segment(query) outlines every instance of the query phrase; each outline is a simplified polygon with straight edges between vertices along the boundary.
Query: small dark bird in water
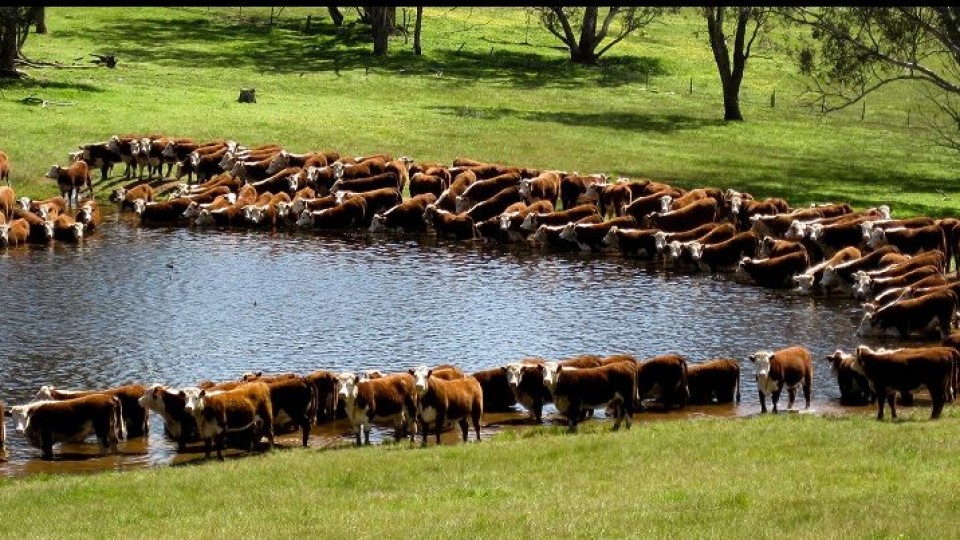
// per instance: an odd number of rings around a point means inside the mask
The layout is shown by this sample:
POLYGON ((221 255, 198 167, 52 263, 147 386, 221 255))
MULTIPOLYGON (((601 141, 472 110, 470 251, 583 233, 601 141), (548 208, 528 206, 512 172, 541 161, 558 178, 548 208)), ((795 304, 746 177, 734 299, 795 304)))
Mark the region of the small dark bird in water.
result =
POLYGON ((173 262, 168 262, 166 266, 169 268, 173 269, 174 267, 174 266, 173 262))

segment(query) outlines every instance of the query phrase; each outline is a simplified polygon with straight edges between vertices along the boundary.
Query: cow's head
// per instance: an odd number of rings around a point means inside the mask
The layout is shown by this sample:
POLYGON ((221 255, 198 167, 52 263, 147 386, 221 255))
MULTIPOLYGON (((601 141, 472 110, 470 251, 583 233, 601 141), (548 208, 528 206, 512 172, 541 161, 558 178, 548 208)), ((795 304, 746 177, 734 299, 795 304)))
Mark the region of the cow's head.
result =
POLYGON ((13 406, 5 410, 5 416, 8 416, 12 418, 15 429, 18 434, 23 434, 28 430, 33 412, 39 404, 44 403, 45 402, 34 402, 32 403, 23 405, 13 406))
POLYGON ((288 189, 290 192, 294 192, 298 189, 300 185, 299 178, 300 174, 294 174, 287 176, 288 185, 288 189))
POLYGON ((139 215, 142 215, 146 207, 147 203, 145 199, 141 198, 137 198, 132 201, 133 208, 135 213, 139 215))
POLYGON ((859 271, 854 274, 854 285, 853 289, 855 298, 864 299, 869 297, 872 292, 874 283, 872 278, 863 271, 859 271))
POLYGON ((368 230, 373 233, 384 232, 388 230, 385 224, 385 216, 381 213, 377 213, 372 217, 371 224, 368 230))
POLYGON ((868 240, 867 241, 867 247, 872 250, 874 250, 886 244, 887 242, 886 233, 885 229, 878 228, 874 228, 871 232, 868 240))
POLYGON ((245 221, 255 224, 259 222, 259 218, 262 214, 262 212, 258 206, 254 204, 248 204, 241 207, 242 216, 245 221))
POLYGON ((429 390, 429 379, 432 373, 431 369, 424 365, 420 365, 413 369, 408 370, 408 373, 414 377, 414 388, 417 395, 422 397, 429 390))
POLYGON ((333 172, 334 178, 336 180, 342 179, 344 172, 344 165, 341 161, 336 161, 330 166, 333 172))
POLYGON ((769 376, 771 361, 774 354, 772 351, 759 351, 748 356, 748 360, 753 364, 755 372, 756 380, 759 382, 766 380, 769 376))
POLYGON ((295 225, 300 228, 311 228, 314 223, 314 218, 311 211, 308 209, 304 209, 301 213, 295 225))
POLYGON ((559 238, 572 242, 577 241, 576 226, 576 222, 572 222, 565 224, 559 235, 559 238))
POLYGON ((74 221, 71 225, 72 235, 75 240, 82 240, 84 233, 85 226, 83 222, 79 221, 74 221))
POLYGON ((122 188, 116 188, 112 193, 109 200, 112 202, 121 203, 125 199, 127 190, 121 187, 122 188))
POLYGON ((89 223, 93 220, 94 210, 93 206, 88 202, 81 207, 79 211, 77 216, 77 220, 85 224, 89 223))
POLYGON ((619 247, 619 237, 618 233, 619 229, 618 226, 612 226, 608 231, 601 242, 606 246, 619 247))
POLYGON ((691 261, 692 259, 695 263, 701 259, 703 251, 703 245, 698 241, 694 240, 687 244, 687 249, 690 255, 691 261))
POLYGON ((358 384, 362 381, 360 376, 350 372, 345 372, 338 374, 337 379, 339 389, 338 392, 339 399, 343 400, 348 405, 354 402, 358 394, 358 384))
POLYGON ((22 210, 29 211, 32 200, 28 197, 24 196, 19 198, 17 202, 22 210))
POLYGON ((532 195, 532 179, 524 178, 520 182, 519 188, 520 196, 526 199, 532 195))
POLYGON ((759 249, 759 253, 760 257, 769 257, 771 252, 775 245, 777 240, 770 236, 764 236, 760 243, 759 249))
POLYGON ((803 273, 793 276, 793 279, 797 286, 796 291, 802 294, 811 294, 815 280, 815 276, 813 274, 803 273))
POLYGON ((33 401, 46 400, 53 400, 53 394, 55 387, 51 385, 42 385, 33 399, 33 401))
POLYGON ((48 240, 53 239, 55 231, 55 223, 51 220, 44 220, 43 224, 45 235, 48 240))
POLYGON ((341 204, 348 198, 355 194, 351 191, 337 191, 335 194, 337 204, 341 204))
POLYGON ((290 213, 291 203, 286 201, 281 201, 276 204, 276 215, 280 220, 285 220, 290 213))
POLYGON ((596 198, 599 197, 600 192, 606 184, 606 181, 601 181, 599 182, 590 182, 587 186, 585 193, 585 196, 592 198, 596 198))
POLYGON ((462 196, 456 196, 455 201, 455 213, 461 213, 469 209, 469 200, 462 196))
POLYGON ((68 153, 68 163, 72 164, 81 159, 89 160, 89 157, 85 155, 85 152, 89 152, 81 148, 80 150, 73 152, 68 153))
POLYGON ((175 146, 176 146, 174 142, 170 141, 164 147, 161 153, 162 156, 166 158, 171 158, 175 157, 175 146))
POLYGON ((739 192, 729 189, 728 189, 724 196, 725 200, 729 205, 730 209, 730 213, 735 216, 739 214, 742 204, 743 199, 743 195, 739 192))
POLYGON ((816 223, 809 225, 807 235, 811 240, 815 242, 819 242, 822 240, 824 228, 824 225, 819 223, 816 223))
POLYGON ((508 384, 512 391, 516 394, 519 386, 522 375, 523 364, 518 362, 512 362, 500 367, 501 369, 506 375, 508 384))
POLYGON ((891 219, 892 214, 891 209, 888 205, 882 205, 877 208, 882 220, 887 220, 891 219))
POLYGON ((192 218, 198 216, 201 210, 200 205, 197 201, 192 201, 187 207, 184 211, 182 215, 185 218, 192 218))
POLYGON ((520 229, 528 232, 537 230, 539 226, 539 216, 534 212, 530 212, 532 213, 527 214, 524 219, 520 226, 520 229))
POLYGON ((663 231, 659 230, 654 233, 655 248, 658 255, 663 253, 666 248, 667 244, 667 233, 663 231))
POLYGON ((195 225, 200 226, 209 226, 215 224, 214 219, 212 216, 212 212, 206 208, 202 208, 199 212, 195 221, 195 225))
POLYGON ((278 154, 274 156, 266 170, 266 174, 273 174, 287 167, 289 163, 289 153, 285 150, 281 150, 278 154))
POLYGON ((537 373, 542 376, 544 384, 552 394, 556 387, 560 374, 563 369, 563 367, 556 362, 545 362, 536 366, 537 373))
POLYGON ((831 365, 831 372, 835 377, 838 375, 841 364, 847 359, 852 358, 852 356, 844 353, 841 349, 836 349, 832 354, 825 356, 825 360, 831 365))
POLYGON ((501 230, 507 231, 511 230, 511 226, 515 217, 519 216, 519 212, 510 212, 508 213, 503 213, 499 216, 500 226, 501 230))
POLYGON ((875 304, 868 304, 864 304, 864 314, 858 327, 856 334, 861 337, 874 335, 878 333, 879 325, 875 325, 876 309, 875 304))
POLYGON ((59 177, 60 173, 63 168, 59 165, 53 165, 48 171, 46 175, 47 178, 57 179, 59 177))
POLYGON ((9 235, 10 225, 5 223, 6 224, 0 224, 0 244, 5 245, 9 245, 9 235))
POLYGON ((205 404, 204 398, 207 396, 207 390, 194 387, 189 387, 180 390, 179 395, 186 400, 185 402, 184 411, 188 414, 198 417, 202 415, 205 404))
POLYGON ((679 260, 681 258, 683 250, 683 245, 679 240, 674 240, 669 242, 667 246, 668 250, 667 251, 670 258, 675 261, 679 260))
POLYGON ((115 136, 111 136, 107 143, 107 148, 111 151, 115 153, 119 153, 121 149, 121 142, 119 136, 113 135, 115 136))
POLYGON ((673 197, 668 195, 664 195, 659 198, 660 206, 662 214, 668 212, 671 210, 671 206, 673 201, 673 197))
POLYGON ((137 400, 139 405, 143 408, 153 410, 161 414, 164 414, 164 407, 163 394, 167 391, 168 387, 160 384, 154 384, 147 388, 146 392, 137 400))
POLYGON ((734 273, 734 278, 738 280, 746 280, 750 279, 750 275, 747 270, 747 266, 751 263, 752 259, 748 256, 744 256, 740 261, 734 273))
POLYGON ((798 240, 803 238, 808 234, 808 230, 811 231, 811 239, 813 239, 812 232, 812 227, 819 225, 822 229, 822 225, 818 224, 807 224, 806 222, 799 220, 794 220, 784 235, 784 238, 790 240, 798 240))

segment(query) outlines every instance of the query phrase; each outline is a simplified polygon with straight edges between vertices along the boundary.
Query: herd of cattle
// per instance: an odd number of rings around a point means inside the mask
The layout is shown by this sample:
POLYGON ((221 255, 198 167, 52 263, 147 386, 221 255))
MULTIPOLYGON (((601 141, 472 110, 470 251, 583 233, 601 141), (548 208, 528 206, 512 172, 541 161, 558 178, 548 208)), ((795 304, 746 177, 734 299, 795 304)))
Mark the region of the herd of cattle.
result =
MULTIPOLYGON (((57 180, 62 195, 45 201, 18 200, 10 187, 0 187, 0 242, 7 245, 58 240, 77 241, 100 220, 95 201, 78 199, 84 186, 92 193, 90 167, 99 168, 104 181, 115 164, 125 163, 124 179, 138 179, 111 194, 111 201, 139 216, 141 224, 283 228, 312 230, 361 229, 437 235, 446 238, 504 243, 524 242, 551 250, 618 253, 692 271, 735 272, 735 278, 772 288, 792 288, 803 294, 847 294, 865 301, 859 335, 939 332, 943 346, 872 350, 862 345, 852 355, 838 351, 828 358, 840 387, 842 404, 878 402, 880 419, 887 401, 895 418, 894 393, 908 403, 917 387, 929 390, 935 418, 956 395, 960 338, 954 329, 960 284, 949 265, 960 266, 960 221, 950 218, 892 219, 887 206, 855 211, 847 204, 826 204, 794 209, 780 197, 757 200, 747 193, 708 187, 686 190, 660 182, 516 167, 459 158, 450 166, 385 155, 350 157, 333 152, 291 153, 276 144, 247 149, 232 141, 197 142, 189 139, 140 135, 111 137, 109 141, 80 146, 67 167, 53 166, 46 176, 57 180), (168 177, 176 165, 179 183, 163 201, 150 181, 168 177)), ((207 457, 215 440, 219 456, 227 436, 249 445, 284 428, 302 429, 305 446, 313 424, 341 415, 350 419, 358 444, 369 439, 371 421, 393 424, 396 439, 420 432, 424 445, 430 425, 437 435, 447 422, 458 422, 465 441, 470 423, 480 438, 480 414, 523 405, 539 423, 543 404, 553 401, 572 429, 596 408, 605 406, 618 427, 646 400, 655 399, 667 406, 739 400, 740 363, 730 358, 689 365, 682 356, 671 354, 640 361, 630 355, 583 356, 556 362, 533 358, 467 376, 455 366, 424 367, 392 375, 316 372, 306 376, 246 374, 242 380, 185 388, 133 385, 103 391, 67 392, 44 386, 34 402, 9 408, 18 432, 50 458, 54 442, 81 440, 94 433, 106 449, 125 436, 146 435, 148 409, 162 416, 167 434, 181 444, 203 439, 207 457)), ((791 408, 799 387, 809 407, 813 369, 809 351, 798 346, 751 355, 763 413, 770 395, 775 413, 780 392, 786 387, 791 408)))
MULTIPOLYGON (((456 423, 466 443, 471 425, 479 442, 481 415, 485 412, 512 410, 519 402, 528 412, 532 422, 541 423, 544 404, 553 403, 572 431, 598 408, 605 408, 616 431, 624 420, 630 429, 634 412, 656 401, 662 408, 740 401, 740 362, 725 357, 691 365, 682 355, 665 354, 640 361, 628 353, 609 356, 583 355, 558 361, 532 357, 467 375, 455 365, 422 366, 395 374, 316 371, 307 375, 247 373, 236 380, 219 382, 203 381, 196 386, 177 388, 159 384, 132 384, 110 389, 79 391, 61 390, 45 384, 30 403, 9 407, 3 414, 12 418, 17 432, 51 460, 55 442, 79 442, 95 434, 103 452, 116 449, 119 439, 149 435, 148 411, 161 417, 168 437, 176 441, 181 452, 189 442, 202 441, 207 459, 215 442, 219 459, 227 441, 251 449, 265 439, 270 450, 277 432, 302 431, 302 445, 308 447, 312 426, 339 418, 349 418, 357 444, 369 444, 372 423, 392 425, 396 441, 408 435, 412 443, 418 431, 424 446, 431 428, 439 445, 441 430, 456 423)), ((939 346, 874 350, 862 345, 849 355, 839 350, 826 358, 842 389, 842 403, 878 401, 878 419, 883 419, 885 401, 896 419, 895 393, 909 403, 915 390, 926 388, 932 403, 932 419, 940 416, 945 403, 954 401, 959 389, 960 332, 954 332, 939 346)), ((809 409, 814 368, 810 352, 800 345, 773 351, 759 351, 746 358, 753 366, 762 412, 767 412, 767 396, 776 414, 781 391, 787 389, 791 410, 799 388, 809 409)), ((5 439, 0 423, 0 447, 5 439)))

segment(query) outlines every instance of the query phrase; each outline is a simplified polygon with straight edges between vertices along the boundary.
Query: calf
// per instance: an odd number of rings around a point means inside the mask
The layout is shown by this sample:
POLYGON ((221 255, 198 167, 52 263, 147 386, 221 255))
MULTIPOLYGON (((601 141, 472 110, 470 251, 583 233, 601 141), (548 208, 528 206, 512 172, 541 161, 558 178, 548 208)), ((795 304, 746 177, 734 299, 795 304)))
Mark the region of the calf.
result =
POLYGON ((381 188, 375 190, 356 193, 347 191, 339 191, 336 195, 340 201, 345 201, 349 199, 362 199, 364 202, 364 213, 360 225, 364 227, 369 227, 373 217, 376 213, 384 211, 402 203, 402 196, 399 190, 395 188, 381 188))
POLYGON ((60 442, 81 442, 94 433, 101 445, 102 452, 109 450, 116 453, 118 441, 124 436, 121 403, 117 397, 103 394, 96 394, 65 401, 37 401, 24 405, 13 406, 5 411, 5 415, 13 418, 16 432, 24 436, 30 445, 41 449, 43 458, 49 460, 53 458, 53 444, 60 442))
POLYGON ((748 356, 755 369, 755 377, 761 404, 761 413, 767 413, 766 396, 770 394, 774 413, 778 413, 778 401, 784 386, 788 391, 788 410, 792 409, 795 400, 797 386, 801 387, 805 401, 805 409, 809 408, 811 395, 813 368, 810 352, 802 346, 793 346, 773 352, 769 351, 760 351, 748 356))
POLYGON ((65 168, 59 165, 53 165, 45 176, 56 180, 60 191, 61 195, 66 198, 69 205, 75 204, 79 199, 81 190, 85 184, 91 197, 94 197, 89 168, 86 162, 82 160, 78 160, 70 166, 65 168))
POLYGON ((683 356, 676 354, 667 354, 653 357, 640 363, 637 373, 637 395, 638 405, 642 407, 642 399, 656 399, 663 403, 663 407, 667 409, 676 404, 680 409, 687 405, 687 362, 683 356))
POLYGON ((443 191, 438 198, 436 205, 437 207, 451 212, 455 212, 457 208, 457 198, 462 196, 467 188, 478 181, 477 176, 472 171, 468 170, 456 175, 448 188, 443 191))
POLYGON ((85 233, 95 231, 102 221, 102 217, 98 205, 95 200, 85 200, 80 202, 80 207, 75 217, 76 221, 83 224, 85 233))
POLYGON ((612 407, 615 419, 613 429, 617 431, 625 417, 627 429, 631 427, 637 388, 638 369, 635 364, 628 362, 616 362, 593 368, 568 368, 553 362, 549 362, 537 366, 537 371, 542 375, 544 384, 552 395, 557 408, 567 419, 569 432, 575 432, 583 410, 604 406, 612 407))
POLYGON ((27 224, 29 228, 29 232, 27 238, 27 242, 48 244, 50 240, 47 235, 47 228, 46 221, 36 214, 30 211, 21 209, 15 209, 13 215, 14 220, 24 220, 27 224))
MULTIPOLYGON (((565 174, 561 176, 559 190, 560 200, 564 210, 571 209, 577 205, 576 201, 582 195, 586 194, 589 186, 594 182, 599 181, 605 184, 608 181, 606 175, 591 175, 581 176, 575 172, 571 174, 565 174)), ((535 230, 535 227, 529 230, 535 230)))
POLYGON ((824 217, 823 213, 819 210, 814 208, 807 208, 788 213, 769 215, 754 215, 749 218, 751 224, 751 228, 760 236, 770 236, 776 238, 783 238, 785 234, 795 220, 810 220, 824 217))
POLYGON ((631 202, 623 210, 623 214, 632 216, 640 222, 645 222, 647 217, 651 212, 655 212, 661 210, 663 197, 668 196, 682 196, 679 190, 671 189, 655 192, 651 194, 633 198, 631 202))
POLYGON ((742 259, 736 271, 737 278, 750 280, 761 286, 771 288, 785 288, 791 286, 793 282, 793 276, 806 270, 810 264, 806 251, 799 251, 782 256, 763 259, 754 259, 746 257, 742 259))
POLYGON ((513 204, 521 202, 522 198, 518 186, 512 186, 503 189, 492 196, 474 205, 462 213, 468 216, 476 222, 480 222, 498 216, 513 204))
POLYGON ((149 432, 147 409, 140 404, 140 399, 146 394, 147 389, 144 385, 132 384, 103 390, 90 390, 86 391, 68 390, 61 390, 49 385, 42 386, 34 399, 64 401, 96 394, 104 394, 117 397, 120 401, 122 408, 122 416, 126 433, 130 437, 146 436, 149 432))
POLYGON ((872 298, 890 289, 906 287, 911 285, 925 278, 932 276, 941 276, 942 274, 939 268, 932 265, 928 265, 910 270, 900 275, 884 277, 877 277, 871 276, 865 273, 859 273, 855 275, 856 283, 854 287, 854 297, 864 299, 872 298))
POLYGON ((871 403, 876 399, 876 395, 873 391, 869 382, 862 372, 854 368, 855 359, 853 355, 845 354, 839 349, 824 358, 831 365, 831 373, 836 377, 841 396, 840 401, 841 405, 862 405, 871 403))
POLYGON ((896 419, 895 392, 908 393, 915 390, 922 385, 927 387, 932 401, 931 419, 936 419, 940 417, 944 404, 954 396, 957 388, 957 367, 960 362, 960 354, 956 349, 949 347, 923 347, 899 349, 892 351, 882 349, 875 351, 861 344, 856 351, 852 368, 866 376, 877 397, 878 409, 877 420, 882 420, 884 415, 884 400, 889 404, 892 418, 896 419))
POLYGON ((140 217, 141 223, 167 222, 181 220, 184 212, 193 201, 189 198, 185 197, 178 197, 167 201, 155 202, 135 201, 135 211, 140 217))
POLYGON ((436 196, 430 192, 412 197, 381 214, 375 214, 371 222, 370 232, 381 232, 389 230, 396 230, 400 232, 424 232, 425 226, 423 215, 426 207, 436 202, 436 196))
POLYGON ((293 154, 285 150, 282 150, 275 155, 266 170, 266 174, 274 174, 277 172, 290 167, 295 167, 304 168, 309 166, 322 167, 328 165, 326 157, 323 153, 313 152, 302 154, 293 154))
POLYGON ((54 220, 45 221, 46 233, 49 239, 55 239, 68 242, 78 242, 82 240, 84 233, 84 224, 76 221, 73 217, 64 214, 59 216, 54 220))
POLYGON ((957 294, 950 290, 938 290, 916 298, 898 300, 879 308, 873 304, 868 303, 864 305, 865 313, 857 332, 858 336, 886 335, 889 329, 895 329, 901 338, 905 338, 912 332, 936 328, 940 331, 941 337, 948 335, 952 327, 958 300, 957 294))
POLYGON ((316 211, 304 210, 297 224, 300 228, 327 229, 344 229, 358 227, 363 224, 366 207, 366 201, 361 197, 353 197, 334 207, 316 211))
POLYGON ((737 360, 724 358, 712 360, 697 364, 692 364, 687 367, 687 386, 689 397, 689 402, 693 404, 706 404, 715 402, 719 404, 740 402, 740 368, 737 360))
MULTIPOLYGON (((397 442, 409 429, 411 421, 415 419, 416 412, 414 378, 406 373, 391 375, 373 379, 364 379, 352 373, 342 373, 338 376, 339 382, 339 399, 344 402, 347 415, 355 431, 356 444, 361 446, 361 431, 363 431, 365 445, 370 443, 369 437, 372 422, 391 422, 394 426, 394 437, 397 442)), ((414 435, 411 431, 411 442, 414 435)))
POLYGON ((205 457, 210 458, 212 440, 216 440, 217 458, 222 461, 224 444, 227 433, 252 432, 251 443, 256 444, 264 433, 268 440, 268 449, 272 448, 274 441, 273 412, 270 387, 265 383, 256 381, 243 384, 236 389, 219 392, 203 390, 193 393, 185 394, 186 399, 185 412, 192 415, 197 423, 200 438, 204 440, 205 457))
POLYGON ((440 444, 440 432, 446 420, 458 422, 462 433, 463 443, 468 441, 468 416, 474 428, 477 441, 480 441, 480 421, 483 410, 483 392, 479 382, 473 378, 463 378, 447 380, 433 374, 435 370, 423 368, 408 371, 414 379, 414 388, 416 396, 417 419, 421 429, 421 445, 426 446, 428 427, 432 421, 435 427, 435 443, 440 444))

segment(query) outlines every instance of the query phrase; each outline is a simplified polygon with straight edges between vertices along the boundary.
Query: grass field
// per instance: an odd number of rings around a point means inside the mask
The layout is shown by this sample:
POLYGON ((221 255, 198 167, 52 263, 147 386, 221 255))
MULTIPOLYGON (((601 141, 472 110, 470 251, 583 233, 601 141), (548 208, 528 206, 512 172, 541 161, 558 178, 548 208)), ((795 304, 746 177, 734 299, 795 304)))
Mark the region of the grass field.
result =
POLYGON ((406 444, 327 451, 292 449, 261 456, 173 468, 93 475, 0 480, 0 506, 4 507, 0 536, 14 538, 111 537, 291 537, 295 536, 350 537, 470 538, 623 537, 743 538, 958 537, 960 526, 960 413, 948 406, 944 420, 928 422, 929 407, 906 411, 901 422, 876 422, 871 415, 836 417, 788 414, 734 420, 706 419, 635 424, 632 430, 611 433, 609 422, 586 422, 579 435, 567 436, 559 426, 509 432, 480 443, 411 449, 406 444))
MULTIPOLYGON (((719 82, 699 16, 688 10, 669 16, 614 48, 597 69, 571 65, 558 42, 520 8, 426 8, 422 58, 413 55, 402 37, 392 38, 389 57, 374 59, 361 26, 336 30, 323 9, 287 8, 272 29, 265 24, 266 9, 206 8, 52 8, 47 11, 50 34, 29 37, 24 53, 33 60, 86 63, 90 53, 116 53, 120 63, 117 69, 27 69, 28 81, 0 83, 0 147, 11 155, 14 186, 27 195, 46 196, 57 190, 42 174, 80 143, 98 141, 120 132, 158 132, 198 138, 229 137, 251 145, 276 141, 295 151, 332 148, 355 155, 380 151, 443 163, 460 156, 540 167, 658 178, 686 187, 708 185, 744 189, 761 196, 782 195, 795 204, 841 199, 860 207, 889 202, 897 214, 958 215, 957 155, 935 145, 918 119, 929 111, 913 85, 894 86, 868 99, 865 120, 859 108, 820 118, 817 110, 801 106, 802 86, 784 43, 792 43, 798 30, 778 28, 750 61, 742 95, 745 123, 723 124, 719 82), (27 94, 75 105, 43 107, 19 103, 27 94), (256 87, 259 101, 256 105, 235 103, 240 87, 256 87), (310 33, 303 32, 306 14, 314 15, 310 33), (770 108, 770 95, 776 90, 776 108, 770 108)), ((101 196, 120 179, 99 187, 101 196)))

